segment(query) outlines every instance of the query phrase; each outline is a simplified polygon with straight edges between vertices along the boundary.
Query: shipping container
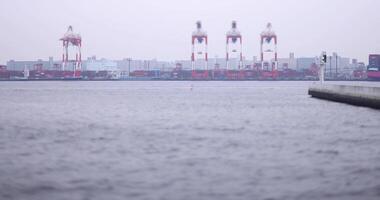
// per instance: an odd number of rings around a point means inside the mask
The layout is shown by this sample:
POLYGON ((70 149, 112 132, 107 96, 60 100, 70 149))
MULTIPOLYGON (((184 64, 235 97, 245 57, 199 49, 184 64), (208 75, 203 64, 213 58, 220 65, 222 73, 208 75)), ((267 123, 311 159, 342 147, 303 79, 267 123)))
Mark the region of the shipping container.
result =
POLYGON ((372 54, 370 55, 369 56, 369 62, 367 71, 367 75, 368 79, 373 80, 380 80, 380 54, 372 54))
POLYGON ((3 65, 0 65, 0 72, 4 72, 7 71, 7 66, 3 65))
POLYGON ((380 66, 380 54, 371 54, 373 55, 369 55, 369 68, 379 68, 380 66))

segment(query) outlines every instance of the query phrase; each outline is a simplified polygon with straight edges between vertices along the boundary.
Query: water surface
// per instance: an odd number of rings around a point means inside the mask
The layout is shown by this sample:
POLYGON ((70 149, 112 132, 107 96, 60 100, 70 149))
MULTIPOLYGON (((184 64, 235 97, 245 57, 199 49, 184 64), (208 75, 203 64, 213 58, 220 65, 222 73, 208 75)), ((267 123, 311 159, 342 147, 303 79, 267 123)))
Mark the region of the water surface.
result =
POLYGON ((82 199, 160 199, 164 200, 199 199, 290 199, 380 199, 380 112, 376 110, 310 98, 307 94, 307 89, 311 82, 0 82, 0 199, 30 199, 34 200, 63 199, 71 200, 82 199))

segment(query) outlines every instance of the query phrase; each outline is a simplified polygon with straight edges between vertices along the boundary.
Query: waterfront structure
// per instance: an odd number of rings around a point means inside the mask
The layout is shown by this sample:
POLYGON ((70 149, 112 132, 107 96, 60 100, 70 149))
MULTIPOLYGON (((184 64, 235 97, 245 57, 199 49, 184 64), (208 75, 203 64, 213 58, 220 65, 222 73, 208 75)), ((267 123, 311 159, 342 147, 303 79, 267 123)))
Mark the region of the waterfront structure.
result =
MULTIPOLYGON (((154 74, 155 78, 159 76, 160 72, 164 72, 165 77, 172 77, 169 75, 174 70, 177 77, 183 78, 190 74, 192 79, 215 79, 232 80, 255 79, 276 79, 280 76, 286 80, 293 79, 303 79, 300 77, 311 77, 310 81, 316 76, 315 73, 319 69, 317 63, 319 62, 317 57, 295 58, 294 53, 290 53, 288 58, 278 58, 277 49, 277 35, 272 29, 271 23, 268 23, 265 31, 260 34, 260 60, 255 56, 250 60, 246 60, 243 56, 243 48, 242 35, 238 29, 236 21, 232 21, 231 28, 226 34, 226 58, 218 58, 217 55, 209 60, 208 55, 208 35, 202 28, 202 22, 196 21, 196 29, 192 34, 192 46, 191 59, 172 62, 152 60, 144 60, 128 58, 120 60, 98 59, 94 56, 90 57, 86 60, 82 61, 81 49, 82 45, 82 39, 80 35, 73 32, 73 28, 70 25, 64 36, 60 39, 63 43, 63 47, 62 62, 54 61, 51 56, 47 62, 40 59, 36 61, 18 61, 12 60, 7 63, 6 70, 1 71, 15 71, 14 75, 7 75, 4 77, 18 77, 19 75, 16 71, 21 72, 30 71, 30 77, 65 79, 90 77, 99 72, 105 73, 112 72, 120 72, 126 76, 136 75, 140 77, 154 74), (69 47, 75 50, 75 59, 69 59, 69 47), (208 63, 214 63, 213 67, 209 69, 208 63), (85 74, 83 77, 81 73, 85 74)), ((362 70, 364 64, 359 64, 356 59, 351 64, 349 58, 340 57, 337 53, 333 53, 327 60, 326 64, 325 73, 326 77, 332 79, 348 79, 354 76, 362 78, 366 76, 364 68, 362 70)))
POLYGON ((237 28, 237 24, 236 21, 233 21, 231 26, 231 30, 228 31, 226 35, 226 66, 227 70, 231 69, 230 62, 230 56, 233 54, 237 55, 238 61, 238 67, 236 67, 240 70, 243 66, 242 44, 242 36, 240 32, 237 28))
POLYGON ((202 29, 202 25, 201 21, 197 21, 196 24, 196 29, 192 34, 192 52, 191 56, 192 64, 192 79, 208 79, 209 75, 208 66, 208 36, 206 32, 202 29), (204 63, 204 67, 200 69, 198 68, 198 64, 196 63, 201 63, 203 62, 204 63), (203 57, 203 59, 199 61, 198 57, 203 57))
POLYGON ((260 41, 261 71, 261 75, 266 78, 270 78, 275 79, 278 75, 278 64, 277 43, 277 36, 273 30, 272 29, 272 24, 268 23, 266 27, 266 30, 261 33, 260 37, 260 41), (266 58, 270 56, 267 55, 271 55, 270 58, 266 58))
POLYGON ((192 69, 193 71, 197 68, 196 63, 197 57, 199 56, 204 58, 204 70, 208 70, 208 36, 206 32, 202 29, 202 25, 201 21, 197 21, 196 24, 196 28, 197 28, 192 34, 192 41, 191 39, 192 45, 192 53, 191 57, 192 65, 192 69))
POLYGON ((268 23, 266 27, 266 30, 261 33, 260 49, 262 68, 262 70, 273 70, 271 71, 277 70, 277 64, 278 59, 277 50, 277 36, 273 30, 272 29, 272 24, 268 23), (268 59, 268 58, 264 57, 268 54, 272 54, 272 57, 268 59), (267 67, 271 67, 271 69, 264 69, 265 64, 267 67), (267 44, 266 50, 265 48, 265 44, 267 44))
POLYGON ((80 77, 81 69, 82 65, 81 52, 82 43, 82 39, 80 35, 73 32, 73 27, 69 26, 67 31, 61 39, 63 45, 62 64, 62 71, 65 71, 68 66, 72 65, 74 73, 73 74, 74 77, 80 77), (69 59, 69 47, 73 47, 75 51, 75 60, 73 59, 69 59))

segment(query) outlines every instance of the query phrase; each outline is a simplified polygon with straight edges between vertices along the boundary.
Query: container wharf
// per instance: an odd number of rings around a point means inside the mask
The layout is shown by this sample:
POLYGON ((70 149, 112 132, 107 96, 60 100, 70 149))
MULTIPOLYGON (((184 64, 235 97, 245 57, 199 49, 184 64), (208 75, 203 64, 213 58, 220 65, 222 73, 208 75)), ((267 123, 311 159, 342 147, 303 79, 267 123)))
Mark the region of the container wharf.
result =
MULTIPOLYGON (((61 61, 54 61, 53 57, 49 57, 49 61, 44 61, 40 59, 36 61, 19 61, 11 60, 5 65, 0 65, 0 80, 235 80, 318 80, 318 67, 316 57, 295 58, 294 53, 290 53, 288 58, 279 58, 277 50, 278 36, 272 28, 272 24, 268 23, 265 30, 260 33, 260 56, 253 56, 251 61, 249 57, 243 54, 243 34, 238 30, 236 21, 232 21, 231 27, 225 34, 226 47, 225 58, 220 58, 216 55, 214 60, 209 60, 209 36, 203 28, 201 21, 196 21, 196 28, 191 35, 191 60, 177 60, 173 62, 152 60, 138 60, 127 57, 121 60, 96 59, 96 56, 88 57, 87 60, 82 60, 82 39, 81 35, 73 31, 73 27, 69 26, 66 32, 60 39, 63 51, 61 61)), ((380 55, 370 55, 370 67, 366 70, 365 64, 353 59, 351 64, 349 58, 340 57, 335 53, 335 69, 332 68, 332 59, 330 59, 330 70, 325 71, 327 79, 336 81, 341 80, 365 80, 369 78, 376 80, 380 78, 379 67, 380 55), (340 67, 339 63, 343 63, 340 67)))
MULTIPOLYGON (((160 80, 183 80, 187 81, 191 80, 196 81, 244 81, 255 80, 274 81, 278 80, 301 81, 314 81, 318 80, 318 73, 315 71, 307 70, 303 71, 287 70, 271 72, 272 71, 248 70, 182 70, 174 69, 170 71, 157 71, 153 70, 149 71, 142 70, 138 70, 130 72, 120 71, 82 71, 74 75, 74 71, 44 70, 18 71, 10 71, 6 70, 0 71, 0 81, 12 81, 57 80, 138 80, 153 80, 151 81, 160 80)), ((361 81, 366 80, 366 77, 353 77, 348 77, 350 78, 339 77, 332 79, 327 79, 330 81, 361 81)))

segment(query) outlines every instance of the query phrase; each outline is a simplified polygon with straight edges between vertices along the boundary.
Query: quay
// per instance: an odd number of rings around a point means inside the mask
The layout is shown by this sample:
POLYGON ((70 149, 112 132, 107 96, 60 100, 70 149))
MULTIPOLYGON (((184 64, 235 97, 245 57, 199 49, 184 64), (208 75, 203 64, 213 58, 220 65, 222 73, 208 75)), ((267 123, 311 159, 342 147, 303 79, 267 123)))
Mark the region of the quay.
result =
POLYGON ((358 106, 370 107, 371 108, 380 109, 380 87, 359 86, 343 85, 319 84, 316 83, 309 88, 308 93, 311 97, 328 100, 332 101, 345 103, 358 106))

